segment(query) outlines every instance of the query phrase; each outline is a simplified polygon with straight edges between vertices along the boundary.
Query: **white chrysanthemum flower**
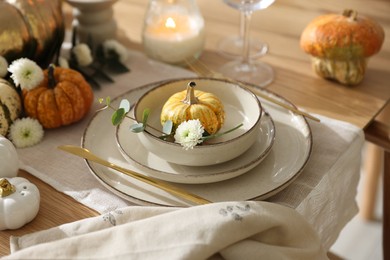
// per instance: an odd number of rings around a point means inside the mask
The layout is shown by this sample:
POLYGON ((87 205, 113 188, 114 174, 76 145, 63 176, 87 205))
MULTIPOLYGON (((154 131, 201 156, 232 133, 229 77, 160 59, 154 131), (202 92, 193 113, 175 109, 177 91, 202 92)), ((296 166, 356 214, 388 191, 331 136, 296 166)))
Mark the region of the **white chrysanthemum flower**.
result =
POLYGON ((43 70, 33 61, 29 59, 25 58, 21 58, 12 62, 8 69, 11 74, 11 78, 12 78, 16 86, 20 86, 23 89, 31 90, 40 84, 44 78, 43 70))
POLYGON ((7 60, 2 56, 0 56, 0 78, 4 78, 7 75, 8 71, 8 65, 9 65, 7 60))
POLYGON ((126 48, 116 40, 112 39, 111 39, 104 41, 103 45, 104 55, 106 56, 110 56, 110 53, 116 53, 116 55, 118 55, 120 61, 123 63, 127 60, 128 56, 128 52, 126 48))
POLYGON ((195 120, 189 120, 181 123, 177 128, 174 136, 175 142, 181 144, 186 150, 191 149, 198 144, 202 143, 203 141, 202 136, 204 132, 204 127, 203 127, 198 119, 193 119, 195 120))
POLYGON ((72 51, 76 58, 77 62, 80 66, 86 66, 90 65, 93 61, 93 59, 91 51, 87 44, 83 43, 79 43, 81 44, 78 44, 72 48, 72 51))
POLYGON ((69 64, 67 60, 68 59, 63 58, 65 57, 60 56, 58 59, 58 65, 63 68, 69 68, 69 64))
POLYGON ((15 120, 10 128, 9 138, 13 143, 16 147, 21 148, 32 146, 40 142, 44 135, 44 131, 42 126, 37 119, 30 118, 24 118, 15 120))

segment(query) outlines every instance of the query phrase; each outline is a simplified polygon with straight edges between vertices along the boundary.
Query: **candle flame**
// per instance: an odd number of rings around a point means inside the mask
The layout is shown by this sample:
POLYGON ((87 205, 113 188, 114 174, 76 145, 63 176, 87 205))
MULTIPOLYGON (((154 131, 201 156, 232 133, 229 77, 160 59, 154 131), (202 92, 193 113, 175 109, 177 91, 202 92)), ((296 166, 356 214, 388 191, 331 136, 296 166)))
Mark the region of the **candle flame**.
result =
POLYGON ((168 17, 166 21, 165 26, 168 28, 172 28, 172 29, 176 28, 176 24, 173 18, 169 17, 168 17))

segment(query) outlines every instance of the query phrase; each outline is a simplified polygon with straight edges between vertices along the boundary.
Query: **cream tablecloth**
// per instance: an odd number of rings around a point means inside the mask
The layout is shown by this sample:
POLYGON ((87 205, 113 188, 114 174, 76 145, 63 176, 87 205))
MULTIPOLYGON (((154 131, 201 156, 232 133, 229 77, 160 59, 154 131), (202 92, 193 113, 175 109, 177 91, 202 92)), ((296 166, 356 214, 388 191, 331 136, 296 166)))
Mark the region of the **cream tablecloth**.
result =
MULTIPOLYGON (((312 155, 304 171, 294 182, 281 192, 267 200, 296 209, 314 228, 319 235, 325 250, 329 249, 346 223, 357 213, 357 206, 355 198, 359 177, 361 149, 364 139, 362 131, 358 128, 350 124, 319 116, 322 123, 309 122, 313 133, 313 148, 312 155)), ((89 117, 74 125, 54 130, 46 131, 44 139, 38 146, 17 150, 20 157, 21 168, 43 180, 59 191, 69 195, 78 201, 102 213, 125 207, 133 204, 120 198, 113 194, 100 184, 92 175, 83 160, 74 157, 58 150, 56 146, 66 144, 79 145, 85 128, 92 114, 100 105, 95 102, 89 117)), ((105 84, 101 90, 95 92, 96 98, 109 96, 114 97, 130 89, 152 82, 168 79, 193 76, 191 72, 185 70, 149 60, 142 54, 137 52, 130 52, 128 64, 132 72, 115 76, 115 84, 105 84)))

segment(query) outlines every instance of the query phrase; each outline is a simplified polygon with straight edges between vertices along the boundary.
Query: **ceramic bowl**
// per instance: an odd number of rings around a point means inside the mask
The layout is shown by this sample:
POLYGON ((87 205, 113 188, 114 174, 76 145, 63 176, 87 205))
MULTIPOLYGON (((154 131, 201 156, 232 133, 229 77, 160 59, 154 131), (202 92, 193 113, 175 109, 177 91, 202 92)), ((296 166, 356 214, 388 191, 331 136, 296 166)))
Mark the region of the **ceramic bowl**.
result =
POLYGON ((169 162, 182 165, 193 166, 204 166, 222 163, 237 157, 249 149, 259 135, 259 128, 262 111, 261 104, 255 94, 233 82, 218 79, 202 78, 189 78, 185 79, 180 79, 161 84, 147 92, 139 99, 134 108, 134 116, 137 121, 141 122, 144 109, 149 108, 151 111, 148 121, 148 125, 158 129, 162 129, 160 121, 160 117, 163 106, 170 96, 186 89, 188 83, 192 81, 196 82, 196 89, 202 91, 212 93, 218 97, 224 105, 225 115, 225 121, 219 132, 227 131, 243 122, 243 126, 234 131, 217 138, 211 139, 190 149, 186 150, 179 144, 162 140, 158 138, 161 134, 150 128, 143 132, 137 134, 142 144, 152 153, 169 162))

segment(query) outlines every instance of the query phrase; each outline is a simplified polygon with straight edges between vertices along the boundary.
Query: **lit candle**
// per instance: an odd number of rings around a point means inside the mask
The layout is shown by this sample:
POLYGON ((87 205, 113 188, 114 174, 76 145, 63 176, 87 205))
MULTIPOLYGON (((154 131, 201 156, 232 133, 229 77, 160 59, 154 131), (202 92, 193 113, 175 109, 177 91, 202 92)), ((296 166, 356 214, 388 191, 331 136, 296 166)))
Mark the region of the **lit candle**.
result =
POLYGON ((145 52, 152 58, 165 62, 173 64, 181 64, 188 58, 199 55, 203 49, 204 41, 204 27, 203 20, 195 17, 174 13, 171 13, 162 15, 152 21, 146 22, 143 35, 143 41, 145 52))

